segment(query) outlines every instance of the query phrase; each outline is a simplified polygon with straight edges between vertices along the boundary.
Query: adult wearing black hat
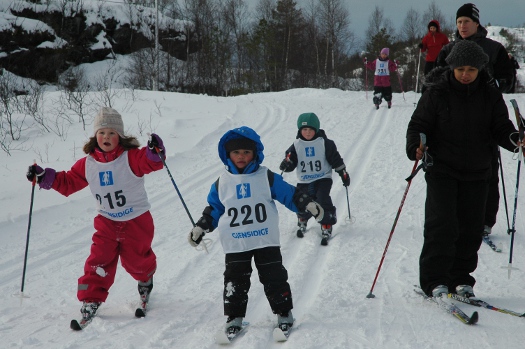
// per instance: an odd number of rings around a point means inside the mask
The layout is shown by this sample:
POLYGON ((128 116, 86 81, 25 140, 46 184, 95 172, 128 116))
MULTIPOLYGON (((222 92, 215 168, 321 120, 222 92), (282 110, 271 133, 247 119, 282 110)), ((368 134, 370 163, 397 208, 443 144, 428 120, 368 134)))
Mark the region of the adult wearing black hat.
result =
MULTIPOLYGON (((457 10, 456 17, 457 28, 455 41, 454 41, 443 48, 437 58, 437 66, 446 66, 447 62, 445 60, 456 43, 465 40, 473 41, 479 45, 488 56, 489 60, 486 69, 491 77, 489 83, 495 86, 503 93, 511 93, 515 77, 513 64, 510 60, 507 52, 503 45, 486 37, 487 31, 484 27, 480 25, 480 17, 478 8, 473 3, 468 3, 463 5, 457 10)), ((499 149, 495 145, 492 160, 492 173, 487 201, 484 226, 483 230, 486 235, 490 234, 492 229, 496 222, 500 199, 498 170, 499 168, 499 149)))
POLYGON ((425 176, 427 184, 427 194, 425 208, 424 241, 420 258, 420 286, 429 296, 440 297, 450 291, 467 297, 474 296, 473 287, 476 281, 471 274, 477 267, 478 257, 477 253, 481 244, 486 199, 488 191, 494 142, 513 152, 519 139, 514 126, 509 119, 507 107, 501 93, 486 82, 491 79, 483 67, 490 61, 480 46, 469 40, 460 40, 453 47, 446 60, 447 66, 437 68, 427 75, 426 84, 427 90, 420 99, 408 125, 406 151, 410 160, 422 159, 423 153, 419 148, 421 132, 427 136, 427 153, 433 158, 433 165, 428 167, 425 176))
POLYGON ((446 66, 447 64, 445 60, 456 43, 463 40, 469 40, 478 44, 489 57, 489 61, 486 66, 486 70, 495 80, 491 82, 503 93, 509 93, 512 86, 514 77, 514 69, 507 52, 502 44, 487 37, 487 31, 480 23, 480 17, 478 8, 473 3, 468 3, 463 5, 457 10, 456 19, 457 30, 455 35, 456 37, 454 41, 443 47, 438 56, 436 66, 446 66))

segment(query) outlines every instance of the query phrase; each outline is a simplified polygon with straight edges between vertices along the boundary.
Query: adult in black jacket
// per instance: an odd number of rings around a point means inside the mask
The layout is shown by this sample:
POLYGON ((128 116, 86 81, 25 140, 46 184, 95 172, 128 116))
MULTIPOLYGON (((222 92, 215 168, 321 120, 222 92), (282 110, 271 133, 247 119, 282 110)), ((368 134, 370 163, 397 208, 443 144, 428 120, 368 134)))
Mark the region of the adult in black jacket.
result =
POLYGON ((425 177, 427 184, 427 195, 425 207, 424 241, 420 259, 420 284, 425 293, 436 297, 449 291, 472 297, 475 278, 470 275, 476 268, 478 259, 477 252, 481 244, 485 206, 491 172, 492 153, 496 143, 510 151, 514 151, 518 138, 514 125, 509 119, 507 107, 500 92, 488 84, 489 76, 482 68, 488 61, 488 57, 479 46, 471 41, 465 40, 457 43, 447 58, 448 67, 437 68, 428 75, 426 80, 427 90, 420 99, 408 125, 406 151, 410 160, 422 159, 423 153, 419 148, 420 133, 426 134, 428 154, 433 157, 433 165, 428 167, 425 177))
POLYGON ((465 40, 469 40, 478 44, 489 57, 489 61, 485 68, 491 77, 495 79, 492 83, 503 93, 510 93, 514 77, 514 67, 505 48, 502 44, 487 37, 488 32, 479 22, 479 11, 474 4, 468 4, 463 5, 459 8, 456 14, 456 21, 457 29, 455 35, 455 40, 443 47, 438 56, 435 65, 443 67, 448 65, 445 60, 456 43, 465 40))
MULTIPOLYGON (((487 38, 487 31, 479 22, 479 11, 474 4, 469 3, 463 5, 457 10, 456 17, 456 22, 457 28, 455 41, 443 47, 438 56, 436 63, 437 66, 447 66, 446 58, 449 54, 456 43, 465 40, 473 41, 478 44, 489 57, 489 61, 485 68, 491 77, 489 80, 491 85, 495 86, 503 93, 511 93, 514 84, 515 74, 515 70, 506 50, 499 42, 487 38)), ((489 192, 488 196, 483 229, 484 234, 490 234, 496 222, 500 199, 499 188, 499 177, 498 173, 499 159, 499 150, 497 146, 494 147, 492 162, 492 173, 489 185, 489 192)))

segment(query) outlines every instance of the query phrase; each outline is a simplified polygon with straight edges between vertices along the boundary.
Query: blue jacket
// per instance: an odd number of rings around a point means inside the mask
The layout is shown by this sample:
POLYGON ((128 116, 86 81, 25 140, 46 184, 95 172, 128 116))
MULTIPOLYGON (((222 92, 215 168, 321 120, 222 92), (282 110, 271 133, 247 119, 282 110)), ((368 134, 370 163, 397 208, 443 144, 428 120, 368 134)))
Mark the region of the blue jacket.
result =
MULTIPOLYGON (((264 157, 263 152, 264 148, 259 136, 255 131, 248 127, 243 126, 229 131, 223 135, 218 144, 218 151, 220 159, 226 165, 226 170, 233 174, 239 174, 236 168, 229 158, 224 146, 229 140, 241 137, 245 137, 256 142, 256 153, 253 161, 245 167, 243 174, 255 173, 259 169, 264 157)), ((296 192, 296 187, 284 181, 283 177, 267 169, 272 199, 275 199, 293 212, 299 212, 294 200, 296 192)), ((203 216, 197 224, 206 229, 212 231, 217 227, 219 218, 224 214, 225 208, 219 199, 218 193, 219 179, 211 187, 207 199, 209 206, 204 210, 203 216), (206 226, 202 226, 203 218, 206 226)))

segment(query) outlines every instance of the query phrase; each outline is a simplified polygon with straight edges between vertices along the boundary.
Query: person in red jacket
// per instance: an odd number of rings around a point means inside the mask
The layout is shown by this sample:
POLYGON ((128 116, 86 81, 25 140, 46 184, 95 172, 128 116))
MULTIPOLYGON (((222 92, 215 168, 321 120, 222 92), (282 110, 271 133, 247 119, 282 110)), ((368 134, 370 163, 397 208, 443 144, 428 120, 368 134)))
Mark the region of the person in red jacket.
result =
POLYGON ((392 104, 392 90, 390 80, 390 72, 397 71, 397 66, 395 62, 389 59, 389 48, 383 48, 378 58, 369 62, 364 58, 365 67, 370 70, 374 71, 374 94, 373 101, 376 108, 378 110, 383 98, 387 101, 388 108, 390 109, 392 104))
POLYGON ((431 20, 428 25, 428 33, 423 37, 422 42, 418 45, 422 52, 427 52, 425 59, 424 75, 427 75, 436 65, 436 60, 440 51, 442 47, 449 43, 448 37, 440 31, 440 23, 436 20, 431 20))
POLYGON ((88 185, 97 203, 97 215, 94 219, 95 232, 93 236, 90 254, 85 263, 83 276, 78 279, 78 299, 83 302, 81 310, 82 319, 79 325, 74 319, 71 325, 73 329, 80 329, 91 321, 101 303, 106 300, 110 288, 114 282, 119 257, 124 268, 137 282, 143 309, 146 305, 153 286, 153 278, 156 268, 156 257, 151 247, 154 234, 154 225, 144 184, 144 175, 163 168, 163 160, 165 152, 162 140, 159 136, 152 134, 147 147, 139 148, 138 140, 134 137, 124 135, 124 127, 121 115, 114 109, 104 106, 96 116, 94 122, 94 134, 83 147, 83 151, 88 155, 75 163, 70 170, 58 172, 51 168, 42 169, 39 165, 31 165, 26 176, 32 182, 35 178, 41 189, 53 189, 66 197, 84 188, 88 185))

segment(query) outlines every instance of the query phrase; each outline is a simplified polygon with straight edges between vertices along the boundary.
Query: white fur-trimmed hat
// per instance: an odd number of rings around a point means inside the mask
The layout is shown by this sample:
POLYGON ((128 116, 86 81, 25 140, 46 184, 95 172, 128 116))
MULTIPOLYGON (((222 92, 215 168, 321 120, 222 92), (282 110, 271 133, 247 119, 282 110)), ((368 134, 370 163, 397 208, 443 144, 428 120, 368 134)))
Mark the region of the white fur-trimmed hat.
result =
POLYGON ((102 107, 99 111, 95 117, 93 125, 94 129, 94 136, 99 129, 108 128, 114 129, 121 137, 124 137, 124 126, 123 122, 122 117, 115 109, 108 107, 102 107))

